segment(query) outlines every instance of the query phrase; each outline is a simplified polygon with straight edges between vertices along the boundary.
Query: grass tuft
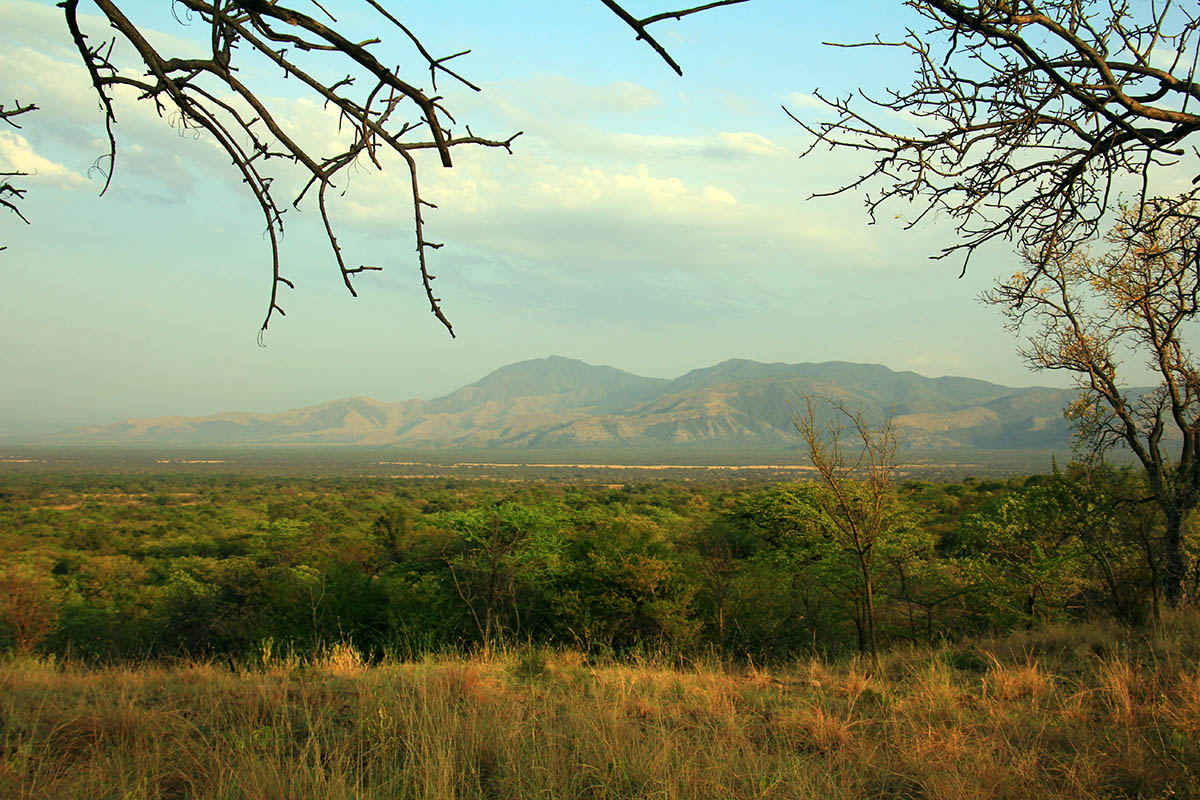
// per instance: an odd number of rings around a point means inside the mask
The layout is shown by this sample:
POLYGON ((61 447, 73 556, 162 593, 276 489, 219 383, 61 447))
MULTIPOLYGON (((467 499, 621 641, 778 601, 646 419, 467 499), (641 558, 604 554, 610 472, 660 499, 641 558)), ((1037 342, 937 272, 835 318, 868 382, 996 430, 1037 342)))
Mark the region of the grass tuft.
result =
POLYGON ((17 657, 0 663, 0 798, 115 797, 150 800, 185 798, 540 798, 981 798, 1200 798, 1200 627, 1194 614, 1170 617, 1158 631, 1139 637, 1108 626, 1061 627, 949 649, 896 651, 875 664, 810 661, 764 669, 701 661, 687 667, 646 656, 636 664, 594 663, 571 651, 532 647, 369 664, 352 648, 337 644, 307 664, 285 653, 272 653, 247 667, 206 662, 96 668, 17 657))

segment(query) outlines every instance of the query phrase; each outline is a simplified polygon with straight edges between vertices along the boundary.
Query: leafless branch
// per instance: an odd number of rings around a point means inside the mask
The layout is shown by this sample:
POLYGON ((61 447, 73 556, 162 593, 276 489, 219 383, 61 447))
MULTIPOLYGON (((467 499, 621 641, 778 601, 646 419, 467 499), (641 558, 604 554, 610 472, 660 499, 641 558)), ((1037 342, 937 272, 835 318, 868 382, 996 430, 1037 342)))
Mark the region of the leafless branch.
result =
MULTIPOLYGON (((1040 276, 1041 264, 1093 237, 1132 179, 1141 184, 1140 201, 1150 200, 1150 172, 1186 157, 1183 142, 1200 128, 1195 54, 1200 17, 1194 4, 1171 2, 1131 3, 1126 0, 1001 0, 975 3, 952 0, 911 0, 905 4, 928 23, 897 42, 879 39, 854 46, 905 50, 914 58, 916 70, 911 86, 876 96, 829 97, 814 93, 834 119, 810 122, 796 113, 791 117, 814 138, 803 157, 825 148, 866 152, 876 160, 870 172, 822 195, 867 189, 866 206, 872 219, 881 206, 894 200, 916 205, 916 213, 907 217, 909 228, 935 213, 951 218, 960 237, 934 257, 962 256, 964 270, 976 249, 990 241, 1014 241, 1022 252, 1038 254, 1031 278, 1040 276), (1163 54, 1175 53, 1171 64, 1163 67, 1163 54)), ((1180 205, 1197 196, 1194 188, 1176 201, 1180 205)))
MULTIPOLYGON (((14 185, 5 179, 25 176, 29 173, 17 171, 10 172, 0 172, 0 207, 6 208, 27 224, 29 222, 16 203, 23 199, 27 190, 14 185)), ((0 120, 18 129, 22 126, 13 120, 18 116, 38 109, 32 104, 23 105, 18 101, 14 101, 12 108, 6 108, 4 104, 0 103, 0 120)), ((4 245, 0 245, 0 252, 8 248, 4 245)))
MULTIPOLYGON (((427 239, 422 209, 434 207, 421 197, 415 151, 434 150, 444 168, 452 165, 452 150, 463 145, 511 150, 516 135, 496 139, 452 133, 453 118, 438 95, 428 93, 379 60, 371 49, 382 40, 353 41, 327 7, 314 2, 323 20, 273 0, 174 0, 191 18, 198 17, 209 33, 209 52, 202 57, 176 57, 161 51, 119 7, 123 0, 90 0, 115 33, 113 38, 95 46, 80 25, 77 0, 61 0, 68 31, 90 78, 104 116, 109 152, 98 162, 107 188, 112 182, 117 154, 115 89, 130 88, 180 127, 206 133, 224 151, 260 210, 271 253, 272 279, 266 314, 260 329, 260 340, 276 313, 283 315, 279 289, 295 285, 280 273, 284 209, 273 196, 273 175, 265 171, 268 160, 289 163, 301 172, 303 186, 291 204, 295 208, 314 186, 316 203, 329 245, 349 293, 357 297, 353 278, 380 266, 348 266, 329 210, 330 190, 346 169, 365 160, 377 169, 384 169, 381 153, 389 150, 405 161, 411 182, 415 240, 421 282, 433 314, 453 336, 452 327, 433 291, 429 252, 442 246, 427 239), (239 68, 252 57, 265 58, 336 113, 349 138, 336 153, 322 154, 297 139, 266 94, 248 81, 239 68), (112 61, 115 41, 132 47, 145 71, 139 78, 123 74, 112 61), (331 53, 348 74, 336 82, 320 76, 316 67, 327 65, 331 53), (308 60, 308 53, 326 54, 321 64, 308 60)), ((377 0, 362 0, 417 50, 436 92, 439 72, 478 92, 480 88, 447 65, 470 51, 435 58, 414 32, 377 0)), ((635 21, 615 2, 602 1, 633 27, 678 72, 679 68, 657 41, 645 34, 645 25, 746 0, 727 0, 635 21)), ((3 192, 19 198, 21 192, 5 185, 3 192)))
POLYGON ((646 42, 678 75, 682 76, 682 69, 669 53, 647 30, 649 25, 668 19, 680 20, 685 16, 701 12, 713 8, 745 2, 749 0, 719 0, 699 6, 677 11, 659 13, 638 20, 615 0, 600 0, 607 7, 637 33, 637 39, 646 42))
POLYGON ((23 105, 18 101, 14 101, 14 108, 6 108, 4 104, 0 102, 0 121, 5 122, 15 128, 22 127, 12 120, 22 114, 37 110, 37 106, 31 104, 23 105))

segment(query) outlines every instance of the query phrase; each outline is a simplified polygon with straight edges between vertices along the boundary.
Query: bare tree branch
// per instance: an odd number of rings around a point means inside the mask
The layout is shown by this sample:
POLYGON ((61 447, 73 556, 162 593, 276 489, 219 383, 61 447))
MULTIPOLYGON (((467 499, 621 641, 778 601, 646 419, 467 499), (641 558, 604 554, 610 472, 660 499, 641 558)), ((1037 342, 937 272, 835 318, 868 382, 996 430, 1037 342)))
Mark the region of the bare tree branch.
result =
MULTIPOLYGON (((952 219, 960 238, 934 257, 962 256, 964 271, 975 249, 993 240, 1014 241, 1023 253, 1037 253, 1032 276, 1037 279, 1044 263, 1094 236, 1131 179, 1141 186, 1139 202, 1150 200, 1150 172, 1186 157, 1183 142, 1200 128, 1200 85, 1195 74, 1198 16, 1195 4, 1117 0, 999 0, 975 3, 952 0, 911 0, 905 4, 927 21, 925 31, 911 31, 900 41, 875 40, 853 46, 907 50, 917 63, 912 86, 876 96, 829 97, 813 93, 835 119, 812 122, 788 112, 814 138, 802 158, 826 147, 868 153, 876 160, 870 172, 823 195, 867 189, 866 204, 872 219, 883 204, 896 200, 917 206, 908 228, 939 212, 952 219), (1163 66, 1163 54, 1174 54, 1169 66, 1163 66)), ((1197 196, 1195 187, 1176 200, 1178 206, 1197 196)))
MULTIPOLYGON (((29 173, 17 171, 10 172, 0 172, 0 207, 6 208, 24 222, 29 225, 29 221, 24 215, 16 203, 23 199, 27 190, 16 186, 4 179, 25 176, 29 173)), ((37 106, 31 104, 23 105, 18 101, 14 101, 12 108, 6 108, 4 104, 0 102, 0 120, 17 129, 21 127, 14 119, 22 114, 37 110, 37 106)), ((8 248, 4 245, 0 245, 0 252, 8 248)))
MULTIPOLYGON (((421 282, 433 314, 454 335, 452 327, 432 289, 429 252, 442 246, 427 239, 422 208, 434 207, 422 198, 414 150, 435 150, 443 167, 452 166, 452 149, 465 146, 500 148, 510 153, 517 134, 497 139, 453 133, 454 119, 439 96, 427 92, 378 59, 372 49, 391 28, 418 52, 435 92, 439 73, 477 92, 481 88, 447 65, 470 50, 435 58, 412 30, 377 0, 362 0, 387 23, 378 37, 354 42, 329 8, 313 2, 327 22, 276 0, 174 0, 208 28, 209 52, 203 57, 178 57, 162 52, 121 9, 122 0, 90 0, 116 35, 94 47, 79 21, 79 0, 62 0, 68 32, 90 77, 104 116, 109 152, 96 163, 105 178, 104 191, 112 182, 117 154, 115 89, 130 88, 182 128, 206 133, 223 150, 260 209, 271 253, 272 283, 259 341, 276 313, 283 315, 279 289, 295 285, 280 273, 284 210, 272 194, 274 177, 263 165, 271 160, 293 164, 302 176, 302 186, 291 205, 297 207, 311 188, 316 187, 316 203, 325 234, 347 290, 357 297, 352 278, 381 266, 348 266, 330 211, 330 190, 344 171, 364 159, 382 171, 381 153, 389 150, 405 161, 411 183, 415 242, 421 282), (263 58, 297 81, 336 114, 348 138, 337 152, 319 153, 295 136, 268 96, 239 70, 253 57, 263 58), (145 70, 139 78, 120 73, 111 55, 116 42, 131 46, 145 70), (348 74, 336 82, 320 76, 316 68, 328 66, 330 54, 348 74), (326 54, 319 65, 309 53, 326 54)), ((635 29, 677 72, 681 71, 663 47, 644 31, 648 24, 746 0, 725 0, 636 20, 612 0, 601 0, 635 29)), ((19 199, 23 192, 4 183, 0 199, 7 208, 17 210, 3 195, 19 199)))
POLYGON ((747 0, 720 0, 684 10, 655 14, 638 20, 615 0, 600 0, 607 7, 637 33, 637 39, 644 41, 679 75, 683 75, 682 69, 669 53, 647 30, 650 24, 668 19, 679 20, 686 16, 713 8, 747 2, 747 0))

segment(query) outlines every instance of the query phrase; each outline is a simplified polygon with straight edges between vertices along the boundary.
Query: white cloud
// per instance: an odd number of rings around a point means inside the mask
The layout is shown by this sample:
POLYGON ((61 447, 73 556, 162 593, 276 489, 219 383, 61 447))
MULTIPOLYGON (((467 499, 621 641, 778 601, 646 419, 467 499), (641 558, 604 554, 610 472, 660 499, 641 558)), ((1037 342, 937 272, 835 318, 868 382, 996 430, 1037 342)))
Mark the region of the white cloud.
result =
POLYGON ((787 149, 780 146, 763 136, 752 132, 720 132, 717 137, 723 146, 734 153, 756 156, 773 157, 784 155, 792 155, 787 149))
MULTIPOLYGON (((78 59, 78 53, 68 31, 63 11, 53 3, 35 2, 28 0, 5 0, 0 6, 0 38, 18 42, 48 54, 69 59, 78 59)), ((131 18, 145 37, 157 48, 170 50, 175 56, 192 57, 206 53, 206 28, 197 24, 182 28, 183 37, 156 29, 139 10, 128 4, 122 6, 124 13, 131 18), (189 32, 194 33, 194 38, 186 38, 189 32)), ((101 15, 82 10, 77 14, 80 30, 94 42, 107 40, 110 31, 108 20, 101 15)), ((123 67, 134 55, 131 48, 118 46, 114 51, 114 62, 123 67)), ((182 14, 178 14, 175 19, 183 19, 182 14)))
POLYGON ((703 194, 706 199, 714 203, 725 204, 735 204, 737 200, 735 196, 715 186, 710 185, 705 187, 703 194))
POLYGON ((1198 62, 1195 47, 1191 48, 1191 52, 1184 52, 1168 47, 1159 46, 1152 49, 1149 60, 1152 66, 1169 71, 1174 70, 1176 75, 1182 78, 1188 69, 1198 62))
MULTIPOLYGON (((499 152, 459 151, 454 169, 444 170, 429 162, 422 172, 422 196, 457 215, 486 216, 517 211, 524 213, 557 211, 640 215, 656 219, 693 220, 699 223, 737 201, 734 194, 713 184, 698 186, 678 176, 655 174, 644 163, 625 171, 545 160, 524 154, 510 158, 499 152)), ((398 204, 407 210, 408 174, 396 166, 395 159, 387 160, 383 173, 363 175, 342 206, 342 216, 361 222, 372 223, 394 220, 398 204)))
MULTIPOLYGON (((834 203, 803 205, 802 192, 758 192, 764 182, 780 183, 777 168, 752 182, 726 183, 716 169, 699 178, 689 170, 673 171, 679 162, 651 166, 639 164, 622 168, 577 163, 535 148, 535 153, 519 149, 516 156, 478 149, 458 151, 453 169, 443 170, 431 159, 422 162, 422 196, 439 206, 425 215, 428 236, 453 245, 436 258, 457 258, 463 247, 517 261, 545 276, 574 274, 577 280, 602 268, 605 272, 654 269, 665 275, 705 275, 739 262, 766 273, 805 267, 827 271, 849 264, 892 267, 899 254, 893 246, 885 254, 874 237, 864 236, 861 215, 848 215, 834 203)), ((412 238, 407 173, 386 162, 384 172, 356 175, 354 185, 334 210, 335 220, 343 225, 406 240, 412 238)), ((701 164, 726 163, 710 157, 701 164)))
POLYGON ((50 160, 36 153, 30 142, 23 137, 10 131, 0 131, 0 172, 21 172, 29 174, 27 180, 31 183, 42 183, 61 188, 78 188, 91 186, 86 178, 61 164, 50 160))
POLYGON ((803 108, 823 110, 827 110, 831 107, 815 95, 810 93, 793 92, 786 95, 787 104, 793 108, 803 108))
POLYGON ((636 84, 622 83, 594 86, 560 75, 538 75, 524 81, 508 80, 486 85, 482 94, 462 97, 458 110, 486 119, 493 130, 526 132, 519 144, 524 150, 530 141, 557 153, 585 156, 593 162, 597 156, 659 162, 666 159, 777 157, 789 154, 789 150, 760 133, 748 131, 725 131, 689 136, 659 133, 653 128, 661 115, 679 113, 682 100, 665 101, 659 93, 636 84), (654 115, 640 113, 653 107, 654 115))
POLYGON ((662 98, 658 91, 632 82, 619 81, 601 85, 592 85, 559 74, 539 74, 521 81, 505 80, 486 85, 482 100, 504 110, 511 118, 520 120, 521 125, 554 116, 593 117, 629 116, 662 105, 662 98))
POLYGON ((614 82, 597 90, 594 96, 600 102, 614 109, 626 112, 634 112, 655 107, 661 105, 661 97, 657 91, 637 84, 626 82, 614 82))

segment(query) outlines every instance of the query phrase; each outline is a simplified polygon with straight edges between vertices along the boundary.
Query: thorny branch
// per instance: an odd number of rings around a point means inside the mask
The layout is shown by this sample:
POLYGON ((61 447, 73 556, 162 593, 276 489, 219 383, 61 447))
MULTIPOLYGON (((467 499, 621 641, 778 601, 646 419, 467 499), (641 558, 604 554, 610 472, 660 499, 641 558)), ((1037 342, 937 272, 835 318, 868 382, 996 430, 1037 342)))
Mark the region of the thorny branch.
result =
MULTIPOLYGON (((169 115, 181 128, 206 132, 226 154, 262 213, 271 252, 272 280, 268 306, 260 331, 260 341, 275 314, 284 315, 279 296, 280 286, 295 287, 281 272, 280 246, 284 211, 272 193, 273 178, 262 165, 273 159, 292 163, 301 172, 303 185, 291 204, 295 209, 314 186, 316 203, 330 248, 349 293, 357 297, 352 278, 381 266, 348 266, 329 214, 329 191, 346 169, 365 160, 382 171, 381 153, 389 150, 404 160, 411 183, 415 242, 421 281, 432 312, 453 336, 453 329, 434 293, 429 265, 430 252, 442 246, 427 238, 422 209, 435 207, 421 197, 415 151, 435 150, 444 168, 452 165, 451 150, 465 145, 511 150, 518 133, 501 139, 456 134, 449 126, 456 123, 438 95, 428 93, 379 60, 372 50, 381 38, 354 41, 324 6, 313 2, 323 20, 274 0, 172 0, 182 11, 184 24, 198 18, 209 32, 208 52, 202 57, 178 57, 163 53, 119 7, 120 0, 90 0, 116 34, 94 46, 79 24, 79 0, 62 0, 68 31, 89 74, 104 116, 110 151, 96 163, 109 188, 117 156, 115 91, 119 86, 134 89, 138 100, 151 102, 160 116, 169 115), (254 58, 264 59, 301 84, 335 114, 350 140, 331 154, 319 153, 290 134, 288 122, 263 90, 252 85, 241 69, 254 58), (111 60, 116 41, 132 47, 145 70, 140 76, 122 72, 111 60), (332 57, 347 74, 337 81, 323 76, 332 57)), ((480 88, 447 65, 469 51, 436 58, 382 0, 362 0, 379 17, 382 30, 396 30, 417 51, 436 93, 439 74, 477 92, 480 88)), ((602 0, 678 72, 681 68, 646 30, 647 25, 746 0, 723 0, 637 20, 613 0, 602 0)), ((21 192, 4 184, 2 192, 21 197, 21 192)))
MULTIPOLYGON (((16 203, 24 197, 26 190, 18 187, 9 182, 7 178, 21 177, 29 174, 19 171, 0 172, 0 207, 6 208, 28 225, 29 221, 20 210, 16 203)), ((13 119, 17 116, 38 109, 34 104, 23 105, 18 101, 14 101, 14 107, 6 108, 4 104, 0 102, 0 121, 16 128, 21 128, 13 119)), ((7 250, 6 246, 0 245, 0 251, 7 250)))
MULTIPOLYGON (((918 207, 905 223, 910 229, 931 215, 944 214, 953 221, 960 238, 933 257, 962 256, 964 272, 975 249, 994 240, 1015 241, 1020 252, 1033 254, 1032 285, 1057 253, 1067 252, 1095 235, 1124 190, 1136 193, 1136 208, 1154 208, 1169 215, 1197 197, 1197 180, 1167 203, 1152 203, 1151 171, 1196 156, 1181 145, 1200 128, 1200 85, 1197 81, 1197 30, 1200 20, 1195 3, 1166 0, 991 0, 987 1, 911 0, 905 4, 929 23, 923 33, 910 29, 904 39, 838 46, 899 49, 916 59, 912 86, 874 98, 866 93, 840 98, 813 93, 835 119, 813 122, 787 111, 814 138, 804 157, 824 147, 868 153, 875 164, 864 176, 822 195, 867 189, 866 205, 871 218, 888 201, 902 200, 918 207)), ((1160 227, 1162 221, 1137 221, 1136 226, 1160 227)))
POLYGON ((686 16, 722 6, 738 4, 749 0, 719 0, 683 10, 659 13, 640 19, 635 17, 614 0, 600 0, 607 7, 637 33, 637 40, 645 41, 678 75, 682 76, 682 70, 669 53, 647 30, 648 26, 654 23, 669 19, 680 20, 686 16))

